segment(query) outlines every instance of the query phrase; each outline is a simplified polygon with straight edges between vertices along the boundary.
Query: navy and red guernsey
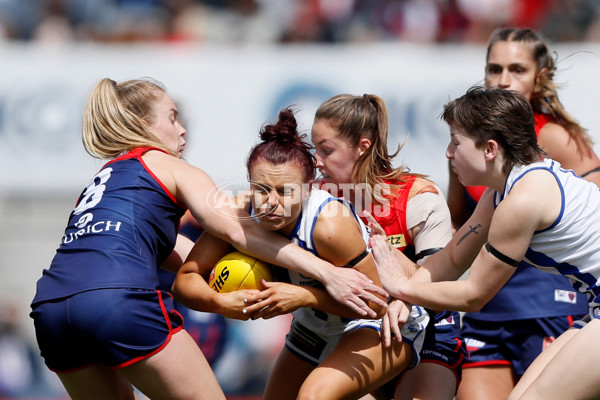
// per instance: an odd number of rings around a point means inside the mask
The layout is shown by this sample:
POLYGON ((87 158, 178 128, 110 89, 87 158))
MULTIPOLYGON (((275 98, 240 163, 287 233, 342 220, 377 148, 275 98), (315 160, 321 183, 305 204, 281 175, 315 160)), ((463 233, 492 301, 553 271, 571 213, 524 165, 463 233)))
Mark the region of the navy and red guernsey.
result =
POLYGON ((75 208, 70 215, 65 233, 49 268, 45 270, 37 285, 37 290, 33 304, 53 299, 61 298, 86 291, 107 288, 127 288, 156 290, 159 286, 158 268, 173 250, 176 241, 180 220, 185 210, 147 167, 142 158, 143 154, 153 148, 137 148, 107 163, 86 186, 79 198, 75 208))

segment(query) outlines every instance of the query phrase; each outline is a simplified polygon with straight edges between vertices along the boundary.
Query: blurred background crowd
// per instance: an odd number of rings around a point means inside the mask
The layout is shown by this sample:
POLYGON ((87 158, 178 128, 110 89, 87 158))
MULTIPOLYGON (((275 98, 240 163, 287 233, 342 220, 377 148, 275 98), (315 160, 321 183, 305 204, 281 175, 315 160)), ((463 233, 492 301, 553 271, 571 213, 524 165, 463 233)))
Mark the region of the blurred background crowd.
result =
MULTIPOLYGON (((600 43, 600 1, 596 0, 0 0, 0 44, 14 44, 25 48, 32 44, 43 46, 68 46, 74 43, 95 43, 109 46, 157 44, 167 46, 187 43, 216 46, 313 44, 322 45, 403 42, 427 46, 445 44, 475 44, 483 46, 494 28, 504 25, 525 26, 539 30, 552 42, 600 43)), ((212 321, 209 315, 190 313, 186 320, 212 363, 223 387, 229 395, 259 394, 289 325, 289 318, 281 318, 266 325, 253 321, 212 321)), ((31 322, 22 308, 30 300, 11 301, 9 293, 0 295, 0 400, 16 398, 64 398, 64 393, 56 377, 43 366, 36 346, 31 337, 22 333, 31 322)), ((11 201, 0 201, 0 213, 3 227, 0 231, 0 253, 9 249, 16 254, 34 253, 42 246, 53 248, 70 206, 73 194, 68 193, 68 200, 48 198, 42 201, 17 197, 11 201), (17 235, 26 230, 29 239, 21 241, 17 235), (36 237, 26 228, 35 224, 36 237)), ((43 267, 32 264, 32 271, 19 270, 5 258, 0 261, 0 271, 5 274, 10 268, 18 274, 32 274, 23 278, 33 286, 43 267)), ((0 104, 7 105, 8 91, 16 88, 4 83, 0 97, 0 104)), ((6 112, 0 112, 0 123, 9 119, 6 112)), ((15 110, 23 110, 26 103, 18 101, 15 110)), ((13 139, 5 130, 0 135, 13 139)), ((2 193, 8 200, 11 194, 2 193)))
POLYGON ((491 30, 499 25, 527 26, 539 30, 552 41, 600 41, 600 2, 595 0, 282 0, 0 0, 0 37, 6 40, 64 43, 75 41, 87 41, 117 43, 142 42, 180 42, 193 41, 205 43, 300 43, 304 42, 337 43, 385 41, 406 41, 422 43, 478 43, 486 41, 491 30))

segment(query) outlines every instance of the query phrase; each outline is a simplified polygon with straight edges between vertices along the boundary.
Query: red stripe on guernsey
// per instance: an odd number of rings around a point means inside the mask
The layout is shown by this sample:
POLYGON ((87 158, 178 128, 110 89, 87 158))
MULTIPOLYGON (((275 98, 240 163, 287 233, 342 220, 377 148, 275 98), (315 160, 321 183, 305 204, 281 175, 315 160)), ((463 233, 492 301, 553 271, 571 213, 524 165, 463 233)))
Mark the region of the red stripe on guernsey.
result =
POLYGON ((573 326, 574 320, 574 319, 572 315, 568 315, 567 318, 568 322, 568 326, 571 327, 573 326))
MULTIPOLYGON (((121 364, 111 367, 111 369, 117 369, 125 367, 152 356, 156 354, 166 347, 170 341, 174 333, 176 333, 183 328, 183 324, 173 330, 172 325, 162 298, 162 292, 157 290, 160 305, 161 309, 169 330, 169 333, 164 343, 159 347, 150 353, 130 360, 121 364)), ((167 294, 172 297, 170 293, 167 294)))
POLYGON ((462 367, 465 368, 479 367, 486 366, 510 366, 512 365, 509 361, 505 360, 487 360, 489 361, 469 362, 465 362, 462 367))
POLYGON ((108 162, 105 166, 116 161, 121 160, 135 158, 142 164, 144 168, 154 179, 161 187, 173 202, 182 208, 186 209, 188 208, 178 203, 175 197, 161 181, 157 177, 149 168, 146 164, 142 158, 142 155, 151 150, 156 150, 168 154, 165 150, 159 148, 151 147, 141 147, 132 150, 108 162))

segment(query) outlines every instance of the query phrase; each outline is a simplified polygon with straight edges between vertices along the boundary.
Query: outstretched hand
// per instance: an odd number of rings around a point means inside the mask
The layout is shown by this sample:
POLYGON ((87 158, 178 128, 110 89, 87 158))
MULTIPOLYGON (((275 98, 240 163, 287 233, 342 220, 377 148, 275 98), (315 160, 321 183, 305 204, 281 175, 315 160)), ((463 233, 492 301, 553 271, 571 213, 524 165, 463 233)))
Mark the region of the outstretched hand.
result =
POLYGON ((383 299, 389 297, 386 291, 373 283, 366 275, 351 268, 342 268, 336 267, 330 269, 328 276, 323 282, 328 293, 339 302, 345 305, 355 312, 361 315, 374 318, 378 315, 375 311, 368 307, 367 301, 372 302, 384 308, 388 306, 383 299), (379 294, 382 298, 375 295, 379 294))
POLYGON ((397 297, 398 289, 402 282, 408 279, 401 264, 396 258, 396 254, 397 250, 392 247, 385 236, 378 234, 372 234, 370 241, 370 244, 372 248, 372 255, 374 260, 384 289, 390 293, 393 297, 397 297))

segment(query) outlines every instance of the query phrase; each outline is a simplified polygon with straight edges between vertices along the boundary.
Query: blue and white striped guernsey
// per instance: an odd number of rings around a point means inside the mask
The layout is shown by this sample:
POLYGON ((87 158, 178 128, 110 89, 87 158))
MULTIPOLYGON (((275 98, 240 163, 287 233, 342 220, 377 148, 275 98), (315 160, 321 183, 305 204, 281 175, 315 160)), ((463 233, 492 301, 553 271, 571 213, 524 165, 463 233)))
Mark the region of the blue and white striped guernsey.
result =
POLYGON ((554 175, 561 191, 562 203, 560 215, 550 227, 535 232, 532 238, 524 260, 539 269, 548 272, 567 276, 576 290, 587 295, 591 315, 600 318, 600 190, 596 185, 577 176, 573 171, 563 169, 557 161, 546 159, 526 166, 515 166, 509 173, 503 193, 496 193, 495 198, 496 206, 509 194, 512 188, 524 175, 533 170, 546 170, 554 175))

